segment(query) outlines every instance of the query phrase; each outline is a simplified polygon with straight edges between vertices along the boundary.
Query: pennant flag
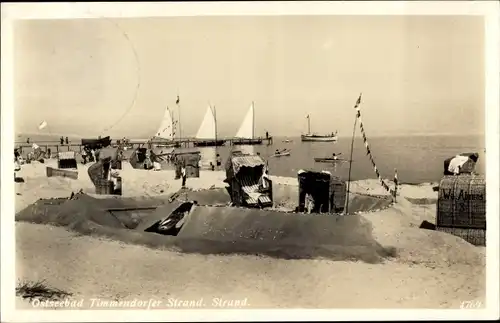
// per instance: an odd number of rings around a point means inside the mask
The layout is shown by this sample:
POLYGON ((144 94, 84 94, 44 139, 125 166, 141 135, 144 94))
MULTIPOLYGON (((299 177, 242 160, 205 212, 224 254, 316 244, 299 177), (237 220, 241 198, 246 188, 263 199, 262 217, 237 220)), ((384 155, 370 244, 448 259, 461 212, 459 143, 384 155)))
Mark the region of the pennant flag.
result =
POLYGON ((179 104, 180 103, 180 99, 178 94, 177 97, 176 104, 179 104))
MULTIPOLYGON (((362 138, 366 148, 366 152, 370 160, 378 180, 383 188, 394 196, 394 202, 395 200, 395 190, 392 189, 384 182, 376 165, 370 148, 368 142, 363 123, 361 118, 361 114, 359 106, 361 102, 361 93, 358 98, 354 107, 356 111, 356 117, 359 122, 360 130, 361 130, 362 138)), ((395 176, 394 180, 397 188, 397 172, 395 172, 395 176)))
POLYGON ((305 117, 309 119, 311 117, 308 115, 305 117))
POLYGON ((48 125, 46 121, 44 121, 40 123, 38 127, 39 130, 42 130, 43 129, 48 125))
POLYGON ((361 98, 362 94, 359 95, 361 96, 359 96, 357 101, 356 102, 356 106, 360 104, 361 102, 361 98))

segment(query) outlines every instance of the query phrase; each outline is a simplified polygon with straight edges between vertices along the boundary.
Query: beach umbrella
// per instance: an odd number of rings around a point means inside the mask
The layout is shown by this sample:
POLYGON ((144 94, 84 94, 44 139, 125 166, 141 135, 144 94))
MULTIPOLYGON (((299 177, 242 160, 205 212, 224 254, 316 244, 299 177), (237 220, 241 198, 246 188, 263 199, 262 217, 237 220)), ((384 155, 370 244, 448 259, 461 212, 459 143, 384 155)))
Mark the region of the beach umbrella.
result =
POLYGON ((444 175, 448 175, 469 174, 474 172, 476 163, 477 163, 479 157, 479 153, 463 153, 449 158, 444 161, 444 175))

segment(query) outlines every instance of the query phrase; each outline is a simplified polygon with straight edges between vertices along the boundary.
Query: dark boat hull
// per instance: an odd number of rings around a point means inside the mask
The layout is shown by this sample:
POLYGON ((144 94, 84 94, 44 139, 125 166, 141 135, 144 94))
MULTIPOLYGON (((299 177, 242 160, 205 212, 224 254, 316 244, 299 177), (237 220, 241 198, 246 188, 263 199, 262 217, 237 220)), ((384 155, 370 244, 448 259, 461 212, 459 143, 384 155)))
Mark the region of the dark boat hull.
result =
POLYGON ((342 162, 346 161, 345 159, 341 159, 337 158, 338 159, 330 158, 314 158, 315 162, 331 163, 334 162, 342 162))
POLYGON ((258 145, 262 144, 263 140, 259 138, 257 139, 234 139, 232 142, 233 145, 258 145))
POLYGON ((106 136, 108 137, 93 139, 83 139, 81 140, 81 144, 84 146, 86 146, 92 149, 104 148, 110 146, 111 144, 111 140, 110 136, 106 136))
POLYGON ((301 135, 301 141, 306 142, 335 142, 338 140, 337 136, 331 136, 327 135, 323 136, 319 135, 301 135))
POLYGON ((172 142, 170 143, 153 143, 156 147, 163 148, 180 148, 181 146, 179 142, 172 142))
POLYGON ((224 146, 225 142, 224 140, 201 140, 199 141, 195 141, 194 144, 195 147, 201 147, 218 146, 224 146))

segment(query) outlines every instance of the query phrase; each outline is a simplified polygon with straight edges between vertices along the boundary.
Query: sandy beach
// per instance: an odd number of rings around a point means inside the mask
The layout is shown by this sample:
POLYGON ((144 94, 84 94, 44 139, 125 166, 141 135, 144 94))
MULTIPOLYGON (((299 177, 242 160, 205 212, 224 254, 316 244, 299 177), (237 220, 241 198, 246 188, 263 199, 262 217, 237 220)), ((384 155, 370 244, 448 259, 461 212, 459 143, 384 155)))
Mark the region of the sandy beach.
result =
MULTIPOLYGON (((333 261, 325 259, 301 259, 287 260, 255 255, 211 255, 185 254, 160 248, 154 249, 93 236, 83 236, 60 227, 22 222, 16 222, 16 264, 18 281, 36 281, 45 280, 47 285, 72 293, 71 299, 94 298, 118 300, 155 298, 167 304, 169 299, 203 299, 204 306, 211 307, 213 298, 236 299, 247 299, 247 307, 259 308, 459 308, 463 301, 485 300, 485 248, 476 247, 453 235, 417 228, 423 220, 434 222, 437 193, 432 190, 433 183, 418 185, 404 185, 399 188, 397 204, 380 211, 361 215, 372 223, 374 239, 380 244, 397 248, 397 256, 378 264, 370 264, 359 261, 333 261), (429 203, 412 204, 410 199, 426 199, 429 203)), ((55 166, 55 161, 48 161, 44 164, 36 163, 24 165, 18 175, 24 179, 24 183, 16 183, 16 213, 40 198, 66 197, 79 190, 92 195, 95 190, 87 175, 86 166, 79 165, 79 180, 55 177, 46 178, 45 166, 55 166)), ((121 171, 124 197, 164 196, 178 191, 181 185, 179 180, 175 180, 173 171, 158 172, 133 169, 127 162, 121 171)), ((189 178, 186 185, 193 190, 225 187, 223 171, 202 171, 199 178, 189 178)), ((271 177, 282 204, 297 204, 297 178, 271 177)), ((362 194, 387 194, 375 179, 351 182, 351 191, 362 194)), ((30 309, 30 304, 18 298, 18 306, 30 309)), ((90 308, 88 301, 84 307, 90 308)))

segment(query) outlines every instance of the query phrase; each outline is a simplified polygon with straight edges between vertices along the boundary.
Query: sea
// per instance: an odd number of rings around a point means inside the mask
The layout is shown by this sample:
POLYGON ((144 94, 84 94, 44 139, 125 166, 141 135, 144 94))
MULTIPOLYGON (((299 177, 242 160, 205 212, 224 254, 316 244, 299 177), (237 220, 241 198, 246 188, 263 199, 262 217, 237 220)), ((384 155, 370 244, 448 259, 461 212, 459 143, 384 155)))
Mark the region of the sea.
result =
MULTIPOLYGON (((345 180, 349 179, 349 170, 351 166, 350 180, 376 179, 377 177, 368 155, 362 138, 355 138, 352 153, 352 163, 350 163, 351 146, 352 138, 340 137, 337 142, 301 142, 300 138, 285 138, 273 137, 273 144, 267 145, 264 141, 263 145, 243 146, 231 146, 176 149, 179 150, 198 150, 201 154, 201 167, 209 169, 209 162, 215 163, 216 155, 219 154, 224 164, 232 149, 254 154, 259 153, 268 163, 270 175, 296 177, 299 170, 329 171, 333 175, 345 180), (315 162, 313 158, 322 157, 331 157, 333 153, 340 154, 340 158, 345 160, 332 163, 323 163, 315 162), (291 152, 289 156, 273 157, 275 151, 285 149, 291 152)), ((400 136, 374 137, 368 139, 370 150, 380 173, 383 178, 392 180, 397 169, 399 183, 413 184, 437 182, 441 179, 444 168, 444 160, 461 153, 476 152, 480 155, 475 170, 480 174, 485 174, 485 136, 479 135, 458 136, 444 135, 419 135, 417 136, 400 136)), ((49 136, 30 135, 30 143, 39 141, 40 146, 45 146, 49 136)), ((18 135, 15 142, 26 144, 27 135, 18 135)), ((155 148, 156 153, 168 151, 168 148, 155 148)), ((78 143, 79 139, 69 137, 70 143, 78 143)), ((23 154, 30 150, 23 149, 23 154)), ((55 141, 59 138, 50 138, 55 141)))

